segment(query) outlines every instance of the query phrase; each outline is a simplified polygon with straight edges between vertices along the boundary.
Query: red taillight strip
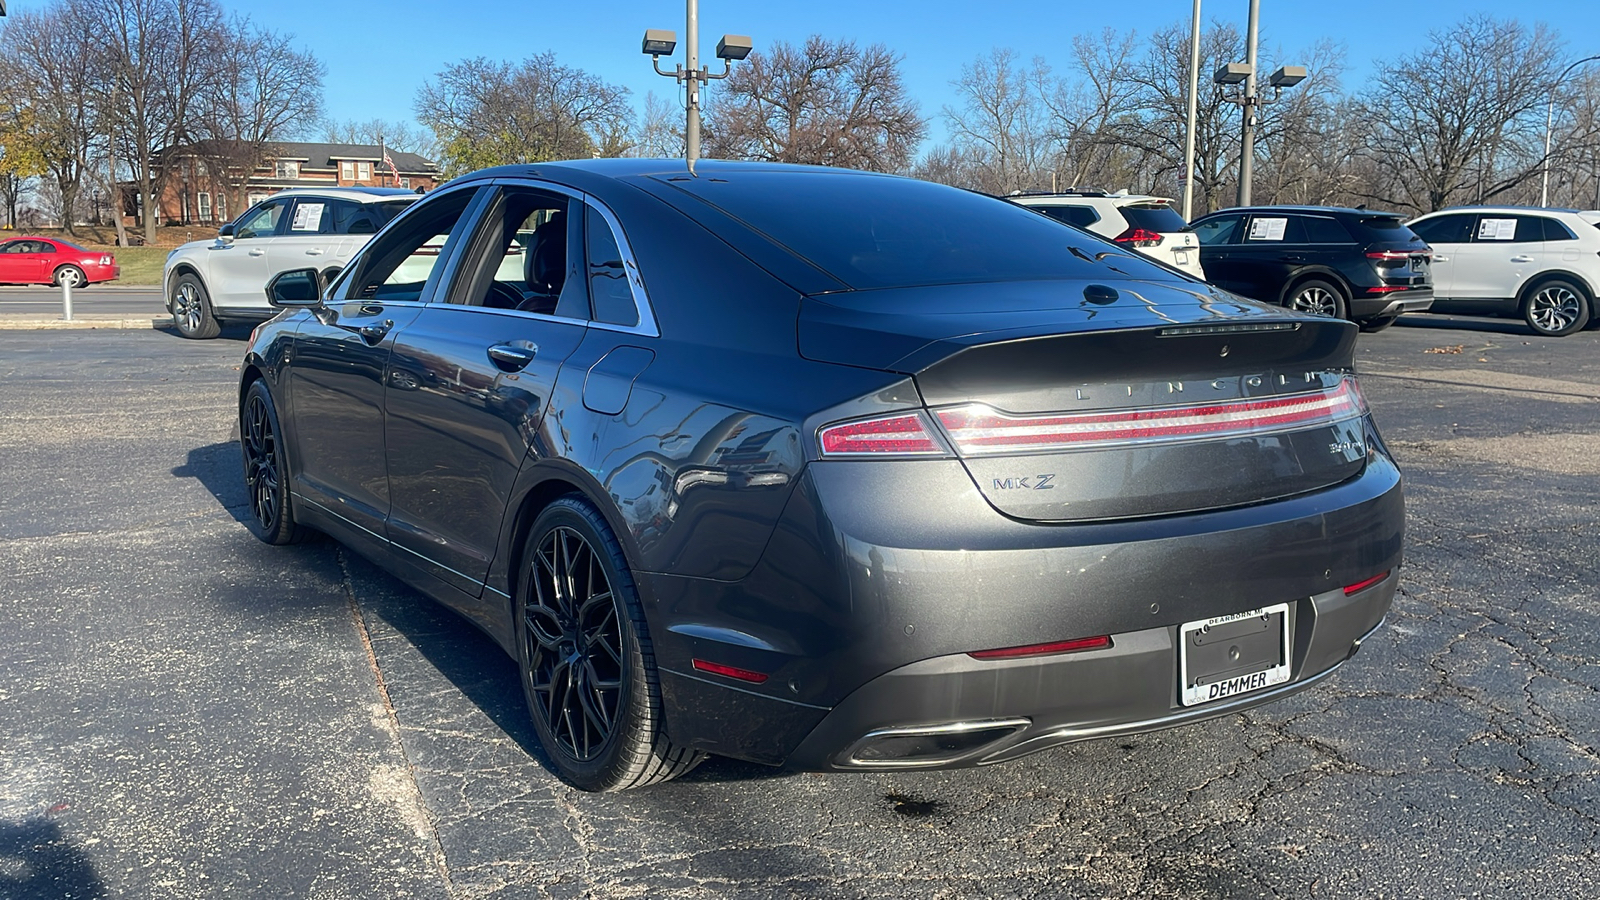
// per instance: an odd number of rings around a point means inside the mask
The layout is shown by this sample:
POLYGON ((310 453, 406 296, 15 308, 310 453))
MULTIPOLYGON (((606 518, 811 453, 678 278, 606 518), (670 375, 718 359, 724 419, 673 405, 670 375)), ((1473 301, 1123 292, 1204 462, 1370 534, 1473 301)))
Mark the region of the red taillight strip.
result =
POLYGON ((1359 592, 1375 585, 1383 581, 1390 575, 1390 571, 1387 570, 1379 574, 1359 582, 1346 586, 1342 589, 1344 594, 1348 596, 1359 592))
POLYGON ((940 455, 947 453, 933 435, 931 427, 920 413, 901 413, 881 418, 848 422, 828 426, 820 430, 819 439, 824 455, 837 456, 881 455, 888 454, 940 455))
POLYGON ((695 670, 723 676, 754 684, 762 684, 770 677, 765 673, 740 668, 712 662, 696 658, 692 660, 692 665, 695 670))
POLYGON ((942 410, 937 414, 958 450, 965 453, 1061 449, 1120 443, 1176 441, 1289 430, 1360 415, 1363 411, 1359 395, 1351 389, 1349 379, 1342 379, 1335 389, 1265 399, 1147 410, 1020 417, 1012 416, 978 405, 942 410))
POLYGON ((982 660, 1005 659, 1094 650, 1109 648, 1112 644, 1111 636, 1106 635, 1033 645, 969 652, 969 656, 982 660))

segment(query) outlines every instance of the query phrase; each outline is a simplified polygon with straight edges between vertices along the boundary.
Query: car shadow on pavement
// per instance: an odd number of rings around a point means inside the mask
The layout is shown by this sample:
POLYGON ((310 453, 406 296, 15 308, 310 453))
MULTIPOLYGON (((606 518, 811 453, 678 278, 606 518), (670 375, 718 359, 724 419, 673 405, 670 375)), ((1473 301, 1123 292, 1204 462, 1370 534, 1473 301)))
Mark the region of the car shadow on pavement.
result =
POLYGON ((190 449, 185 464, 171 470, 172 475, 179 478, 194 478, 211 493, 218 503, 243 525, 250 514, 248 497, 241 472, 240 449, 236 440, 190 449))
POLYGON ((56 898, 82 900, 107 897, 106 889, 85 853, 64 836, 55 823, 42 817, 18 822, 0 820, 0 897, 33 900, 52 900, 56 898))
MULTIPOLYGON (((361 592, 361 610, 397 631, 435 672, 443 676, 497 727, 553 776, 555 770, 533 729, 522 691, 516 664, 492 638, 442 605, 429 599, 349 550, 341 549, 353 582, 373 585, 377 590, 361 592)), ((737 782, 784 777, 795 773, 767 766, 713 757, 679 780, 687 782, 737 782)), ((404 655, 383 652, 381 639, 375 635, 373 643, 387 681, 393 686, 408 680, 404 655)), ((434 712, 411 708, 404 715, 409 724, 418 724, 414 717, 434 712)), ((419 682, 427 673, 418 673, 419 682)))
POLYGON ((1456 331, 1475 331, 1524 336, 1538 336, 1525 324, 1517 320, 1486 317, 1457 317, 1440 314, 1423 316, 1413 315, 1406 315, 1396 320, 1396 325, 1411 328, 1456 331))

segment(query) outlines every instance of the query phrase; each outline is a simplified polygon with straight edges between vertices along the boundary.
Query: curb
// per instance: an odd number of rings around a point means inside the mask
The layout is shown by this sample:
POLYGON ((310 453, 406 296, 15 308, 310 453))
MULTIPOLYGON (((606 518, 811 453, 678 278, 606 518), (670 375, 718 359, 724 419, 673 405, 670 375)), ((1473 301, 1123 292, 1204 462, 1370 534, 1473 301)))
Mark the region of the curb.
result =
POLYGON ((58 316, 19 315, 0 315, 0 330, 57 330, 80 329, 158 329, 172 327, 173 321, 170 315, 152 317, 148 314, 127 316, 115 314, 77 314, 70 323, 58 316))

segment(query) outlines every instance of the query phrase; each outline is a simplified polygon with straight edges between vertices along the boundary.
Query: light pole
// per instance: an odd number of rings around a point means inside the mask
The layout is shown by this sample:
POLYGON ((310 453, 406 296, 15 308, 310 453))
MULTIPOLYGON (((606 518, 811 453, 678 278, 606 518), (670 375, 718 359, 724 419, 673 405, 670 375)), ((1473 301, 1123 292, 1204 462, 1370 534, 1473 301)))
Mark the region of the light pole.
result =
POLYGON ((1541 207, 1549 207, 1548 188, 1549 190, 1550 159, 1553 125, 1553 103, 1557 86, 1577 67, 1586 63, 1600 60, 1600 53, 1574 62, 1567 67, 1552 83, 1547 104, 1547 124, 1544 150, 1541 195, 1541 207))
POLYGON ((1237 205, 1244 206, 1251 204, 1254 147, 1257 111, 1260 106, 1276 102, 1284 89, 1294 86, 1307 77, 1307 69, 1301 66, 1282 66, 1268 80, 1274 91, 1270 100, 1261 96, 1256 91, 1256 70, 1259 0, 1251 0, 1247 30, 1246 62, 1240 63, 1229 63, 1217 69, 1213 77, 1213 83, 1225 86, 1243 84, 1240 95, 1233 97, 1223 97, 1225 101, 1242 107, 1241 151, 1237 192, 1237 205))
POLYGON ((1185 221, 1192 221, 1192 215, 1197 109, 1197 97, 1199 78, 1201 23, 1201 0, 1194 0, 1193 5, 1189 79, 1187 105, 1184 174, 1183 215, 1185 221))
POLYGON ((686 0, 686 29, 685 62, 670 72, 661 70, 658 59, 664 55, 671 55, 676 47, 676 35, 669 30, 647 29, 641 47, 643 53, 650 55, 656 72, 686 85, 685 158, 691 174, 700 155, 700 87, 704 82, 729 77, 732 61, 745 59, 752 50, 752 41, 748 36, 724 35, 717 45, 716 56, 724 61, 724 71, 715 74, 699 65, 699 37, 698 0, 686 0))

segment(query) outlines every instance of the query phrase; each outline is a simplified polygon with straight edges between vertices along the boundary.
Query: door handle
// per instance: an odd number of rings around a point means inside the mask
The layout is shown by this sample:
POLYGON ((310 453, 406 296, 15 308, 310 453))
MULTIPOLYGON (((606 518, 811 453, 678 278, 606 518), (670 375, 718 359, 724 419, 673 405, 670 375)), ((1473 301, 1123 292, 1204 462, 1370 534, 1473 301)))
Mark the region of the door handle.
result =
POLYGON ((499 368, 508 372, 520 371, 533 361, 538 351, 537 346, 527 342, 519 342, 493 345, 487 349, 488 358, 499 368))
POLYGON ((1297 263, 1301 263, 1306 260, 1303 256, 1295 254, 1288 254, 1280 256, 1281 261, 1297 263))
POLYGON ((313 256, 322 255, 324 251, 320 249, 316 248, 306 249, 305 254, 313 256))
POLYGON ((358 329, 358 333, 368 344, 375 345, 382 341, 394 324, 393 319, 387 319, 382 322, 365 325, 358 329))
POLYGON ((1514 263, 1530 263, 1534 261, 1532 257, 1524 255, 1519 255, 1510 258, 1510 261, 1514 263))
POLYGON ((253 248, 249 251, 249 255, 253 257, 257 257, 265 255, 266 250, 258 248, 253 248))
POLYGON ((1436 254, 1431 258, 1435 262, 1444 262, 1449 261, 1450 257, 1436 254))

